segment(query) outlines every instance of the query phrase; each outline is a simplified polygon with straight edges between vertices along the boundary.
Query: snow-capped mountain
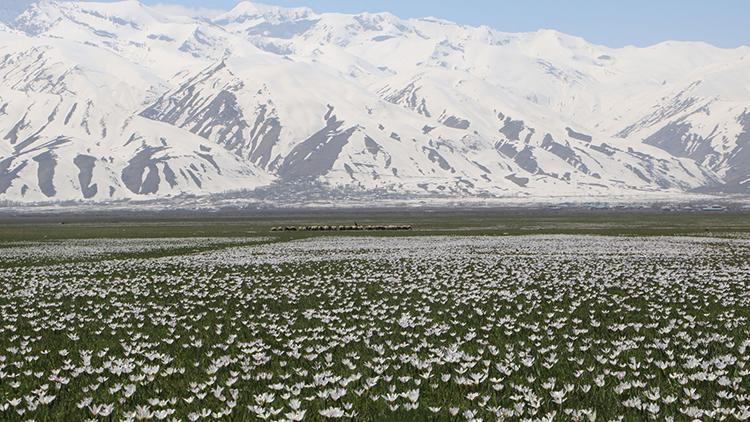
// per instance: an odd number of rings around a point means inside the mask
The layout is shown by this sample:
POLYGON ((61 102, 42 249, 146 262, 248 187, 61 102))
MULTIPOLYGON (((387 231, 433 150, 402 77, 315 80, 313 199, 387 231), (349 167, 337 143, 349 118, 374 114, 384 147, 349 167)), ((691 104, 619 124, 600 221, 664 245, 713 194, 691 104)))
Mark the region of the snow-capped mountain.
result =
POLYGON ((572 196, 702 191, 750 193, 750 48, 722 49, 699 43, 663 43, 651 47, 612 49, 553 31, 511 34, 484 27, 468 27, 433 18, 404 20, 389 14, 319 14, 307 8, 290 9, 245 2, 212 19, 168 15, 132 0, 112 3, 42 1, 20 11, 5 11, 5 24, 0 24, 0 199, 25 202, 72 200, 99 201, 219 193, 312 183, 369 194, 476 196, 572 196))

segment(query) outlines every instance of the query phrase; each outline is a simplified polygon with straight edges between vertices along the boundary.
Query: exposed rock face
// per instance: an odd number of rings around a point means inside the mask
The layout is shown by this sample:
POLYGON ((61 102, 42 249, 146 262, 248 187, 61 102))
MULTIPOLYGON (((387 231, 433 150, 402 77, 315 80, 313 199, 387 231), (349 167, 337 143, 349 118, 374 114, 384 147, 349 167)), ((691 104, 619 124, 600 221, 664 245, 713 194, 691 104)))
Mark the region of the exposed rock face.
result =
POLYGON ((356 127, 343 128, 345 122, 337 120, 335 116, 330 116, 327 121, 326 126, 301 143, 296 146, 284 160, 278 171, 279 176, 286 179, 315 178, 327 174, 333 167, 342 151, 355 131, 356 127))

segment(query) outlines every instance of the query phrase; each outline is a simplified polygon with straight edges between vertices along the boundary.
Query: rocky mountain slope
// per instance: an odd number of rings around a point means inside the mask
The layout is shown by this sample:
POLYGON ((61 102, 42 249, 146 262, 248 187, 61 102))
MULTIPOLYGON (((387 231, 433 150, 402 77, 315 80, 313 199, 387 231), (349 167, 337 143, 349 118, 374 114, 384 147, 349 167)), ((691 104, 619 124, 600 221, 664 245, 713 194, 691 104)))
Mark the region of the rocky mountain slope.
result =
POLYGON ((702 191, 750 193, 750 48, 722 49, 705 44, 668 42, 645 48, 612 49, 549 30, 511 35, 485 27, 468 27, 432 18, 404 20, 389 14, 318 14, 306 8, 287 9, 245 2, 213 19, 167 15, 133 0, 113 3, 40 1, 20 13, 5 11, 6 23, 0 25, 0 199, 23 202, 82 200, 99 202, 232 192, 277 189, 309 183, 371 195, 530 197, 642 194, 702 191))

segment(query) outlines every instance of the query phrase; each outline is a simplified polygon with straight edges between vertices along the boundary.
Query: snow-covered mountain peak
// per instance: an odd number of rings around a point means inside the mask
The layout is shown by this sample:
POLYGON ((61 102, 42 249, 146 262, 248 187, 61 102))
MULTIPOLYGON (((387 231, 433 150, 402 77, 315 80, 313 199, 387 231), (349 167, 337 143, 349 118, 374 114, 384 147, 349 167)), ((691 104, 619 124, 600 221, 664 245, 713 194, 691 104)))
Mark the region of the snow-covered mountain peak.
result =
POLYGON ((307 8, 287 8, 244 2, 212 20, 175 14, 137 2, 61 2, 43 0, 22 12, 9 27, 0 27, 0 198, 24 201, 71 199, 106 200, 245 190, 273 184, 273 191, 315 182, 332 190, 381 195, 519 196, 640 194, 700 190, 747 192, 750 187, 750 69, 749 48, 722 49, 700 43, 663 43, 646 48, 609 48, 552 30, 516 34, 429 18, 402 19, 389 13, 316 13, 307 8))
POLYGON ((316 15, 310 8, 303 7, 289 8, 248 1, 241 1, 233 8, 224 14, 217 16, 214 20, 214 22, 221 25, 232 24, 240 24, 249 21, 256 21, 262 19, 272 23, 276 23, 301 19, 307 19, 316 15))

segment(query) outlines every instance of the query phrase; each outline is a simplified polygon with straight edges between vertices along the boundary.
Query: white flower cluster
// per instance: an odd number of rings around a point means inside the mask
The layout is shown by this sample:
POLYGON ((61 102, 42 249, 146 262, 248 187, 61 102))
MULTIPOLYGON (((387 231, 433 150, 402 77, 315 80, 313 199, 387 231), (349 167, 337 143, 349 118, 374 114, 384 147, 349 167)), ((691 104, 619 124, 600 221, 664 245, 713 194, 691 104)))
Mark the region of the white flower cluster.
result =
POLYGON ((106 254, 90 254, 87 261, 62 263, 71 251, 42 244, 17 244, 8 249, 55 263, 0 268, 0 420, 342 420, 643 420, 750 420, 750 242, 743 238, 659 238, 567 236, 491 237, 391 237, 373 238, 332 236, 282 243, 226 247, 215 251, 128 259, 108 259, 106 254))
POLYGON ((233 246, 267 241, 271 238, 257 237, 253 238, 142 238, 104 239, 53 240, 41 242, 18 242, 0 243, 0 266, 7 267, 22 266, 60 262, 112 258, 124 255, 134 255, 181 250, 186 250, 224 246, 233 246))

